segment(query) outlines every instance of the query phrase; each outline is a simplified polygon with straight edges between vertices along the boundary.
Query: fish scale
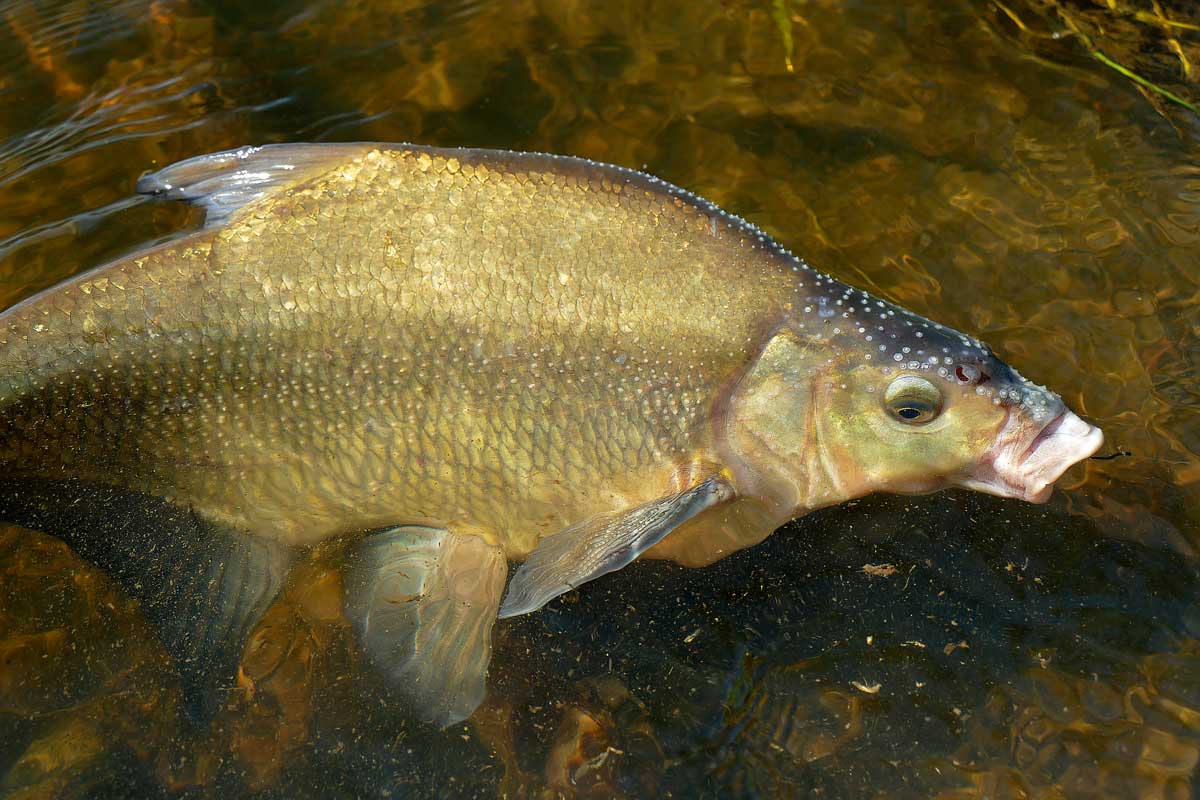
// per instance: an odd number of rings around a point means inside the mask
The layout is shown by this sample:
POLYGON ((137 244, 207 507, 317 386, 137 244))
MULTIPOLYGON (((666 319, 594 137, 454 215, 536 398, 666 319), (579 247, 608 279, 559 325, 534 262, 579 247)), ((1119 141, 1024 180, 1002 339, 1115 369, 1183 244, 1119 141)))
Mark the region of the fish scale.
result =
MULTIPOLYGON (((80 395, 61 398, 70 422, 86 433, 18 467, 22 474, 52 475, 61 452, 85 449, 132 488, 172 499, 232 525, 297 543, 387 521, 402 521, 414 502, 422 512, 449 506, 492 532, 517 558, 537 543, 522 524, 536 498, 549 494, 562 512, 539 527, 544 533, 599 510, 596 496, 575 498, 551 491, 552 481, 579 487, 618 481, 645 468, 663 473, 646 483, 651 492, 662 488, 675 460, 707 445, 698 418, 729 370, 753 356, 751 334, 730 341, 729 331, 754 329, 765 286, 730 280, 749 273, 752 256, 735 235, 708 259, 683 261, 666 245, 638 255, 644 278, 631 282, 616 252, 622 241, 651 229, 666 230, 668 244, 703 229, 697 210, 581 174, 535 180, 526 172, 504 182, 495 168, 463 169, 458 160, 376 150, 349 180, 346 173, 260 208, 240 223, 146 254, 124 268, 79 283, 37 310, 49 332, 32 333, 9 314, 9 338, 29 336, 45 359, 57 351, 75 354, 66 378, 84 383, 117 351, 124 357, 110 379, 129 395, 161 397, 164 405, 136 415, 136 442, 106 431, 103 397, 79 413, 80 395), (372 463, 355 431, 368 420, 367 403, 384 412, 379 424, 392 431, 387 477, 386 492, 357 492, 359 475, 345 463, 372 463), (607 225, 577 225, 578 241, 560 242, 554 222, 570 222, 571 196, 606 198, 607 225), (709 301, 675 310, 667 288, 699 270, 709 275, 709 301), (94 325, 128 334, 88 345, 68 309, 77 304, 91 310, 94 325), (550 406, 542 397, 553 398, 561 416, 578 420, 571 437, 533 429, 550 406), (197 340, 220 357, 193 363, 159 344, 162 337, 186 349, 197 340), (198 451, 218 468, 171 468, 171 453, 198 451), (332 233, 313 238, 308 258, 295 259, 293 241, 300 231, 317 226, 332 233), (469 413, 433 419, 427 410, 473 406, 494 424, 478 424, 469 413), (452 443, 485 441, 478 469, 452 443), (572 368, 531 370, 531 349, 572 368), (470 336, 481 358, 446 357, 470 336), (431 210, 430 198, 451 190, 460 204, 431 210), (453 480, 439 480, 437 468, 412 468, 422 462, 454 465, 453 480), (146 307, 145 296, 173 296, 174 308, 146 307), (309 506, 296 508, 291 494, 318 488, 309 506), (654 379, 648 400, 640 380, 652 368, 654 379), (446 252, 477 253, 465 266, 446 252), (291 476, 255 479, 266 468, 291 476), (356 374, 352 364, 370 364, 371 375, 356 374), (581 264, 580 251, 601 255, 581 264), (405 171, 396 188, 394 166, 405 171)), ((22 449, 20 437, 4 431, 4 449, 22 449)), ((57 437, 43 428, 38 442, 57 437)), ((420 513, 421 522, 446 520, 420 513)))
POLYGON ((76 277, 4 312, 0 322, 0 518, 52 529, 117 573, 153 610, 167 645, 195 683, 206 679, 188 664, 234 665, 245 635, 302 549, 333 537, 351 537, 345 608, 368 655, 428 719, 444 724, 467 716, 483 696, 493 620, 535 610, 558 595, 646 555, 700 566, 755 543, 795 515, 877 490, 917 493, 955 484, 1040 501, 1063 469, 1098 448, 1100 433, 1067 411, 1057 396, 1022 379, 979 342, 814 271, 752 226, 683 190, 632 170, 557 156, 352 143, 245 148, 184 161, 139 181, 142 193, 198 203, 207 211, 203 229, 76 277), (167 538, 176 561, 160 586, 135 575, 155 566, 138 542, 167 538), (502 601, 506 561, 522 561, 502 601))

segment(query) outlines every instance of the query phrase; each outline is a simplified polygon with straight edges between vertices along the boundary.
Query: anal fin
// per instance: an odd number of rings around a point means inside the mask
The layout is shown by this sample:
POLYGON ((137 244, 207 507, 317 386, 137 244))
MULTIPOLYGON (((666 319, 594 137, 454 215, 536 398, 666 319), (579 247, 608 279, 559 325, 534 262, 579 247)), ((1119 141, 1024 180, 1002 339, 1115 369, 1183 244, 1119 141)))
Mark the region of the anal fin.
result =
POLYGON ((542 540, 513 577, 498 617, 505 618, 524 614, 538 609, 554 598, 586 582, 626 566, 680 525, 703 511, 734 498, 734 488, 723 478, 714 476, 685 491, 650 502, 627 511, 600 515, 567 528, 542 540))
POLYGON ((179 669, 186 704, 193 719, 208 719, 219 704, 222 690, 233 687, 244 646, 254 625, 278 595, 296 553, 292 548, 212 523, 163 499, 102 485, 73 480, 14 479, 0 481, 0 519, 63 538, 78 555, 102 568, 136 599, 179 669))
POLYGON ((456 534, 440 528, 405 526, 367 536, 353 551, 346 568, 344 607, 370 660, 385 673, 394 687, 414 704, 424 718, 443 727, 467 718, 482 701, 486 691, 486 674, 491 654, 490 636, 503 589, 507 568, 503 552, 478 536, 456 534))

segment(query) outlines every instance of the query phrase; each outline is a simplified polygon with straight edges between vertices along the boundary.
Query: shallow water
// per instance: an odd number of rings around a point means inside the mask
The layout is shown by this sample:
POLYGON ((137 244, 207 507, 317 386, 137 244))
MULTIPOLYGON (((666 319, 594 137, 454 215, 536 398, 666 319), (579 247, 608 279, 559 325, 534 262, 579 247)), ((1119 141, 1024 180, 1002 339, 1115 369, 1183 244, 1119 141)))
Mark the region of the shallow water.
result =
POLYGON ((1023 3, 729 1, 301 2, 0 1, 0 304, 5 305, 91 265, 196 222, 186 209, 131 198, 139 173, 187 156, 252 142, 373 139, 555 151, 644 168, 750 218, 818 267, 985 340, 1032 380, 1050 385, 1132 456, 1074 468, 1045 507, 957 492, 918 498, 876 497, 806 516, 756 547, 699 572, 660 563, 637 564, 498 628, 489 702, 470 723, 439 732, 411 722, 360 658, 339 609, 339 576, 319 562, 302 568, 264 622, 211 730, 188 725, 170 661, 121 590, 50 537, 14 529, 0 530, 0 793, 16 796, 466 796, 1195 797, 1200 756, 1200 184, 1198 116, 1157 90, 1140 87, 1094 54, 1119 61, 1187 103, 1198 36, 1184 6, 1023 3))

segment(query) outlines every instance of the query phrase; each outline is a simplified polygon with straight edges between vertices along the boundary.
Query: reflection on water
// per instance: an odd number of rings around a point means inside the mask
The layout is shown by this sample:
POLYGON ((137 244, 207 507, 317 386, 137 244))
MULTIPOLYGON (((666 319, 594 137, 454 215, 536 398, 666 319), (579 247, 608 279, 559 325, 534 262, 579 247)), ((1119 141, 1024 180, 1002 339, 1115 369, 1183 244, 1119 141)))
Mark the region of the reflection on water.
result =
POLYGON ((0 2, 0 294, 6 303, 189 222, 186 209, 130 200, 138 173, 175 159, 253 141, 382 139, 561 151, 648 169, 745 215, 833 273, 986 340, 1024 373, 1055 388, 1134 456, 1077 468, 1046 508, 957 493, 921 498, 874 498, 807 517, 760 545, 700 573, 654 562, 621 571, 529 617, 498 624, 489 702, 471 722, 440 733, 410 721, 359 655, 340 611, 338 570, 319 557, 299 571, 257 630, 211 728, 188 723, 172 666, 132 602, 54 539, 14 528, 0 531, 0 791, 25 797, 263 792, 268 795, 675 796, 1193 796, 1200 749, 1200 509, 1200 178, 1195 114, 1097 58, 1096 52, 1191 103, 1198 34, 1193 11, 1167 4, 794 2, 455 2, 294 0, 277 4, 153 0, 0 2))

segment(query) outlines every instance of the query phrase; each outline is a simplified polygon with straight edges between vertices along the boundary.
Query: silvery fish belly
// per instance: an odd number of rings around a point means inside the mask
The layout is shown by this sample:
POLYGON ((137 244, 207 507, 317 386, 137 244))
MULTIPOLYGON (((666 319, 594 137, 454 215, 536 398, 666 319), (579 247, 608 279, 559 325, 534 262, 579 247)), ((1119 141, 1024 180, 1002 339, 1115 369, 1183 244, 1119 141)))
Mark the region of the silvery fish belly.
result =
POLYGON ((759 541, 792 517, 877 490, 916 493, 954 485, 1041 502, 1064 469, 1098 449, 1102 434, 1065 408, 1058 396, 1023 379, 979 342, 814 271, 747 223, 676 187, 630 170, 565 157, 396 145, 273 145, 199 157, 142 178, 139 192, 202 206, 204 229, 86 273, 11 308, 0 319, 0 518, 57 533, 120 579, 138 597, 199 696, 230 679, 251 626, 278 592, 290 565, 316 542, 347 536, 344 606, 367 654, 425 718, 443 725, 467 717, 483 698, 494 619, 533 611, 560 594, 647 554, 698 567, 759 541), (505 587, 509 561, 522 562, 505 587))

